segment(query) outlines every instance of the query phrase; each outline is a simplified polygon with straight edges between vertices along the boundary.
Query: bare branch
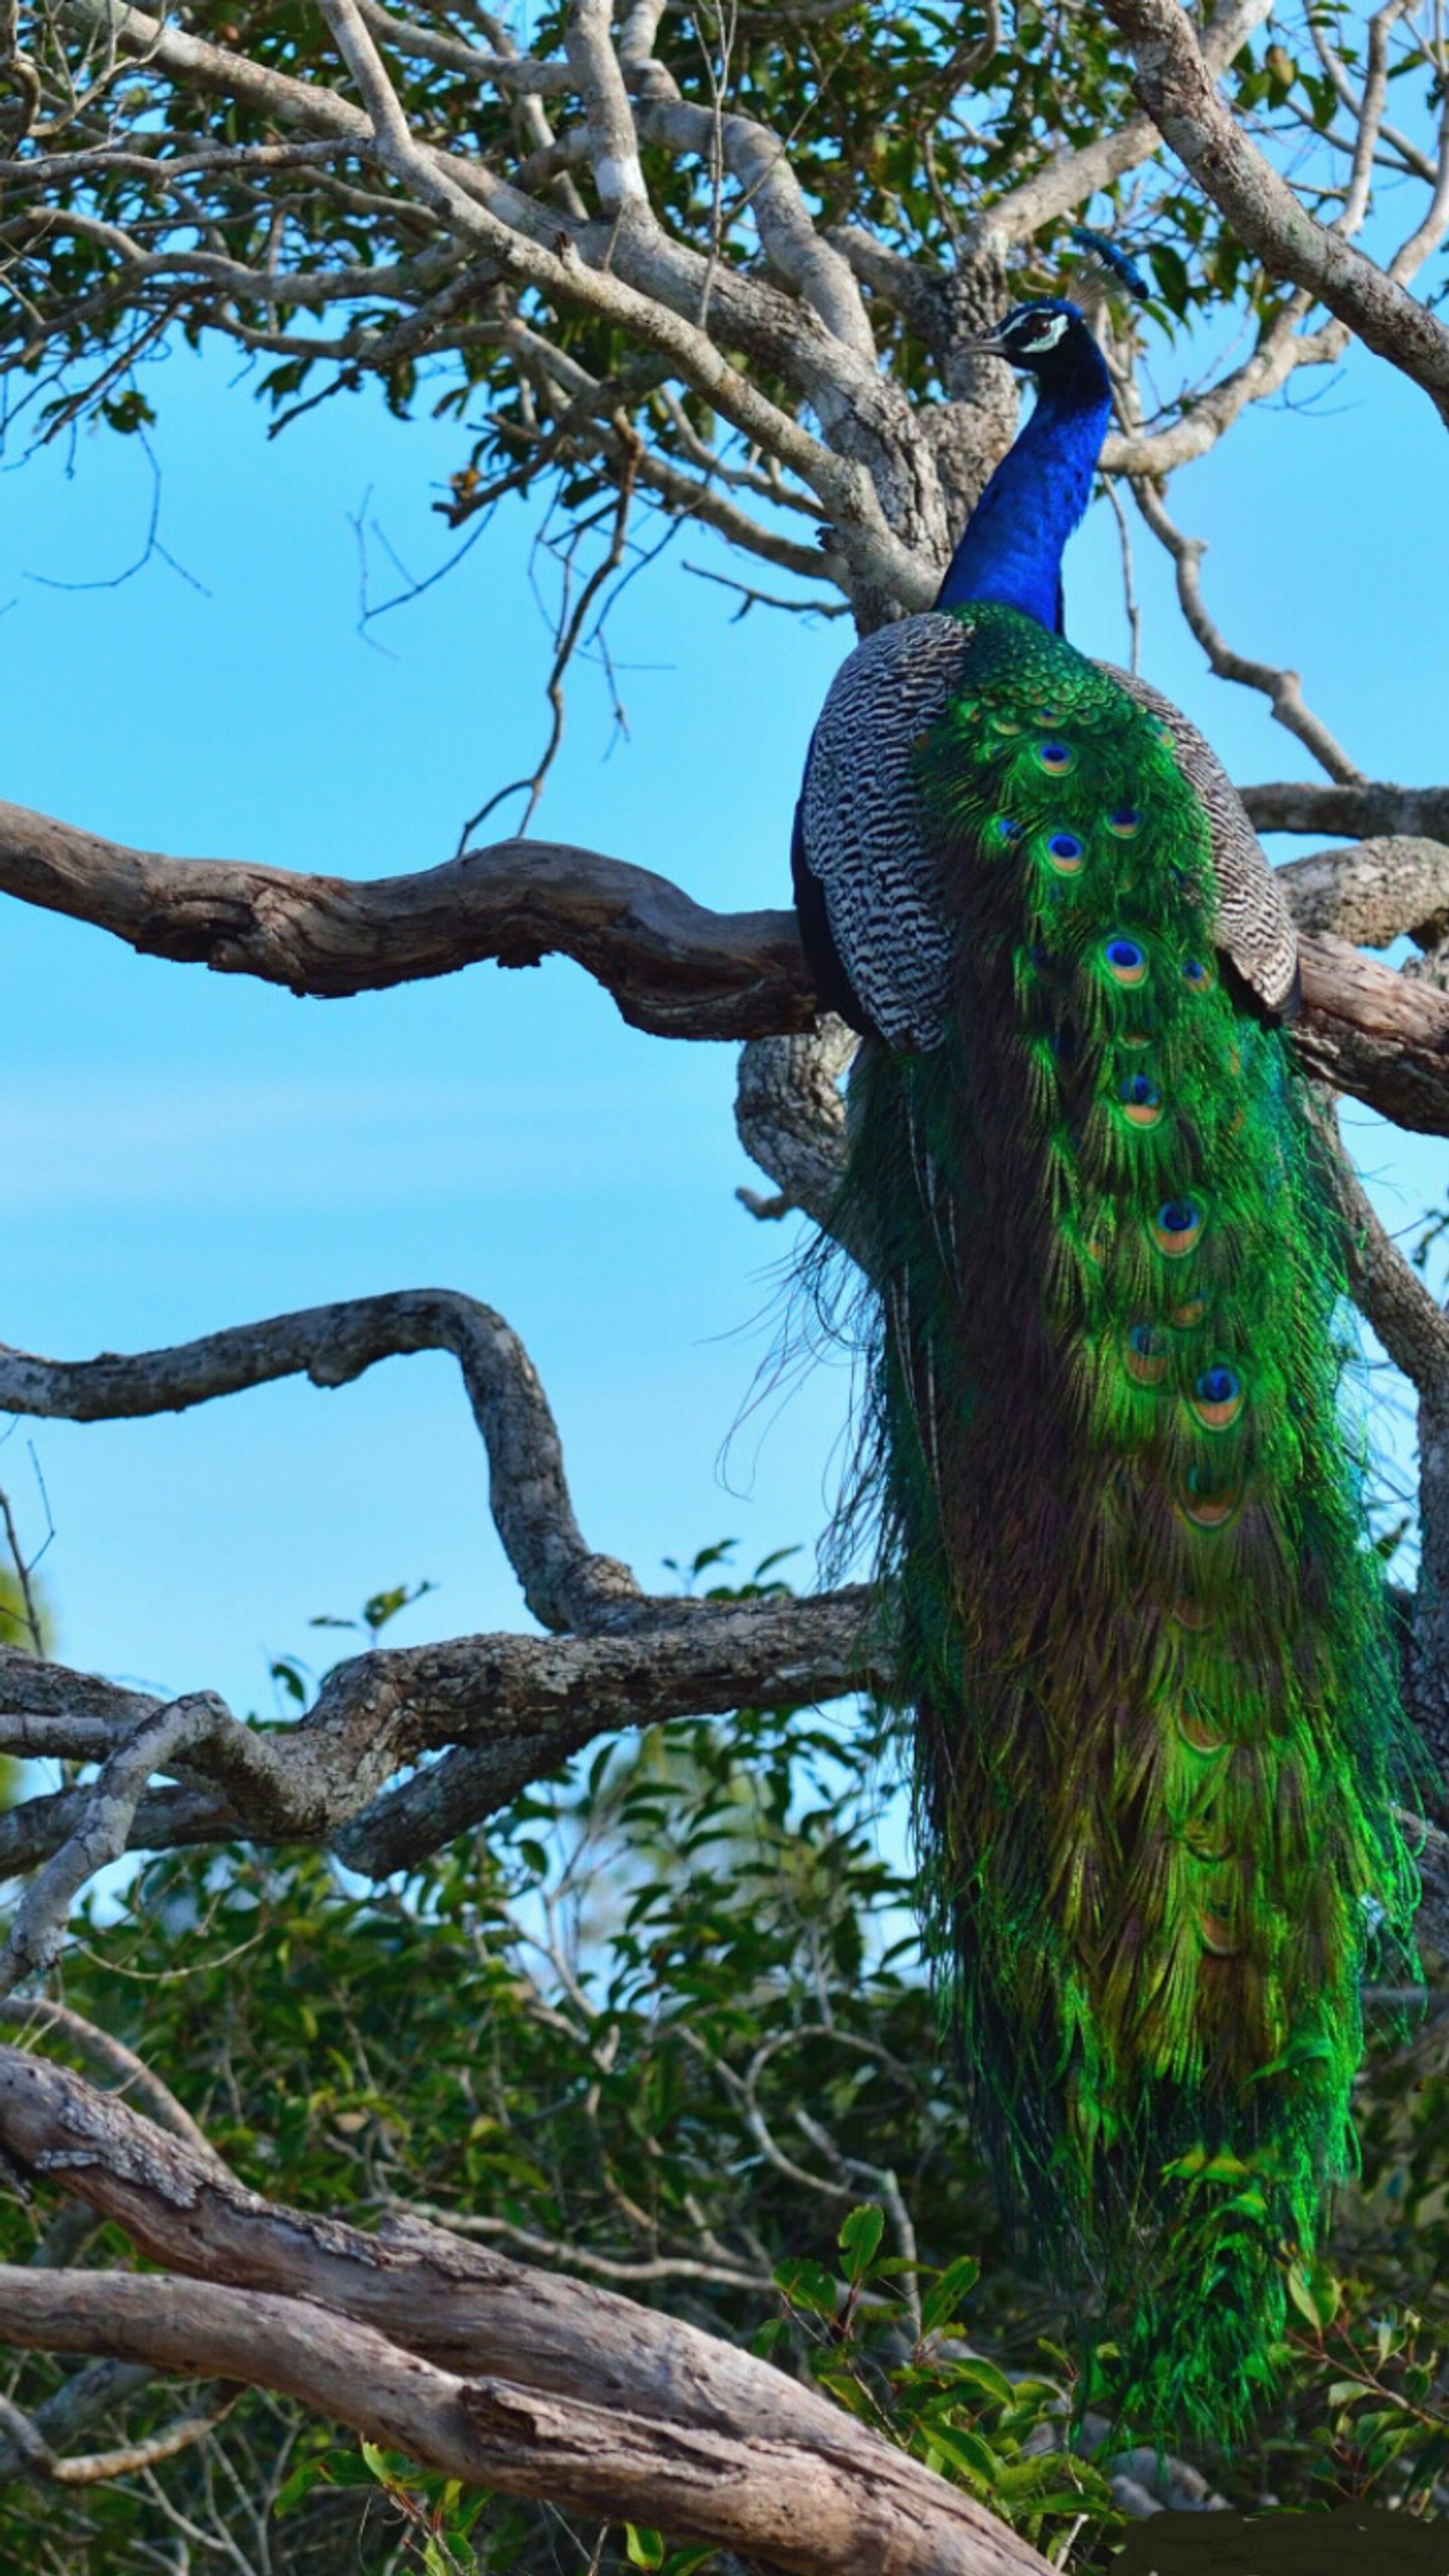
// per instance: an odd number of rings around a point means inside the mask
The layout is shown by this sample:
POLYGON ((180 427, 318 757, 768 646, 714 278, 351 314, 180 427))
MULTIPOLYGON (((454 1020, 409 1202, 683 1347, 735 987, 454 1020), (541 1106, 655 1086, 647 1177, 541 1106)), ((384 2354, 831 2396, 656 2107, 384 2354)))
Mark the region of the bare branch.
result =
POLYGON ((171 2276, 89 2272, 64 2278, 0 2269, 0 2339, 41 2349, 91 2351, 268 2386, 463 2480, 705 2539, 807 2576, 957 2576, 1026 2576, 1046 2563, 974 2501, 765 2363, 610 2292, 539 2271, 414 2222, 390 2239, 265 2202, 62 2069, 0 2050, 0 2145, 120 2225, 171 2276))
MULTIPOLYGON (((883 1684, 881 1626, 863 1589, 801 1599, 785 1596, 731 1603, 644 1599, 617 1632, 570 1637, 480 1636, 406 1649, 376 1649, 333 1667, 312 1709, 292 1728, 260 1734, 244 1726, 211 1694, 172 1742, 158 1722, 171 1713, 149 1702, 126 1724, 117 1719, 108 1748, 91 1741, 85 1759, 130 1758, 98 1817, 95 1791, 81 1787, 33 1797, 0 1814, 0 1878, 69 1854, 52 1885, 70 1884, 101 1823, 121 1842, 117 1795, 130 1806, 122 1848, 157 1849, 244 1840, 326 1843, 352 1867, 378 1877, 409 1866, 481 1821, 602 1733, 756 1706, 808 1704, 883 1684), (148 1757, 151 1771, 175 1760, 187 1785, 132 1792, 148 1757), (387 1784, 430 1750, 462 1747, 392 1791, 387 1784)), ((20 1711, 29 1748, 38 1754, 73 1743, 73 1720, 25 1713, 32 1687, 53 1708, 69 1684, 83 1709, 103 1684, 15 1654, 0 1666, 0 1698, 20 1711)))
MULTIPOLYGON (((692 1038, 753 1037, 807 1032, 818 1009, 792 913, 711 914, 660 877, 570 845, 513 841, 414 876, 359 883, 236 862, 179 861, 133 851, 20 808, 0 806, 0 891, 98 924, 142 950, 331 997, 456 970, 485 958, 520 967, 553 952, 571 956, 611 992, 629 1023, 658 1035, 692 1038)), ((1310 1012, 1302 1030, 1325 1077, 1423 1133, 1449 1132, 1449 1000, 1312 933, 1303 941, 1310 1012)), ((1247 789, 1243 798, 1258 828, 1283 828, 1280 806, 1311 816, 1298 829, 1391 831, 1400 805, 1425 813, 1403 827, 1433 832, 1436 810, 1449 834, 1449 790, 1398 790, 1367 786, 1247 789)))
POLYGON ((557 1427, 526 1349, 506 1321, 489 1307, 455 1292, 418 1290, 342 1302, 229 1329, 174 1348, 126 1357, 110 1354, 90 1362, 54 1362, 0 1346, 0 1409, 33 1417, 84 1420, 135 1418, 180 1409, 303 1372, 319 1387, 341 1387, 384 1358, 433 1350, 449 1350, 458 1360, 491 1467, 490 1501, 500 1537, 531 1609, 544 1624, 561 1630, 609 1618, 644 1597, 625 1567, 588 1549, 572 1510, 557 1427))
POLYGON ((0 2019, 60 2039, 113 2077, 121 2095, 131 2094, 151 2121, 175 2134, 196 2156, 208 2162, 221 2162, 203 2132, 162 2079, 135 2053, 78 2012, 50 1997, 23 1998, 12 1995, 0 1999, 0 2019))
POLYGON ((1299 673, 1245 657, 1229 648, 1206 609, 1201 592, 1199 566, 1207 542, 1184 535, 1175 525, 1151 482, 1134 478, 1133 493, 1145 522, 1174 561, 1178 598, 1186 621, 1217 676, 1260 691, 1270 699, 1273 718, 1300 739, 1335 781, 1358 785, 1364 777, 1329 731, 1304 703, 1299 673))
POLYGON ((1317 222, 1237 123, 1221 98, 1190 19, 1173 0, 1103 0, 1107 13, 1131 46, 1137 69, 1133 87, 1165 140, 1232 225, 1240 240, 1261 257, 1271 272, 1309 290, 1373 350, 1419 383, 1449 425, 1449 330, 1396 280, 1336 232, 1317 222))
POLYGON ((210 2435, 235 2402, 238 2390, 228 2389, 209 2413, 181 2418, 144 2440, 97 2453, 69 2456, 56 2452, 39 2429, 38 2419, 28 2416, 8 2399, 0 2396, 0 2436, 18 2452, 25 2470, 54 2484, 75 2487, 97 2484, 132 2475, 166 2461, 210 2435))
POLYGON ((1183 416, 1162 429, 1137 429, 1107 436, 1100 460, 1104 473, 1158 479, 1207 454, 1250 405, 1277 395, 1299 367, 1337 363, 1351 337, 1345 325, 1333 322, 1306 333, 1296 327, 1310 308, 1312 298, 1301 292, 1288 297, 1247 361, 1193 399, 1183 416))
POLYGON ((487 959, 511 967, 534 966, 550 953, 571 956, 612 992, 630 1023, 659 1035, 724 1038, 808 1026, 814 1010, 792 913, 712 914, 660 877, 570 845, 535 840, 502 842, 426 872, 363 883, 236 862, 175 860, 133 850, 13 806, 0 805, 0 891, 106 928, 138 950, 231 973, 250 973, 299 993, 331 997, 417 980, 487 959))
POLYGON ((1407 933, 1422 949, 1436 947, 1449 928, 1449 845, 1439 840, 1392 835, 1313 853, 1285 864, 1280 872, 1297 923, 1301 930, 1331 934, 1359 945, 1383 949, 1407 933))
POLYGON ((1326 786, 1320 782, 1273 782, 1242 787, 1240 794, 1256 830, 1338 835, 1366 840, 1390 836, 1423 837, 1449 846, 1449 787, 1408 787, 1386 782, 1326 786))
MULTIPOLYGON (((116 2412, 132 2396, 152 2383, 154 2375, 148 2367, 105 2359, 73 2375, 25 2419, 31 2446, 38 2439, 52 2456, 61 2457, 74 2437, 116 2412)), ((0 2482, 10 2482, 27 2474, 27 2447, 0 2423, 0 2482)), ((71 2202, 58 2227, 69 2217, 85 2217, 82 2205, 71 2202)))

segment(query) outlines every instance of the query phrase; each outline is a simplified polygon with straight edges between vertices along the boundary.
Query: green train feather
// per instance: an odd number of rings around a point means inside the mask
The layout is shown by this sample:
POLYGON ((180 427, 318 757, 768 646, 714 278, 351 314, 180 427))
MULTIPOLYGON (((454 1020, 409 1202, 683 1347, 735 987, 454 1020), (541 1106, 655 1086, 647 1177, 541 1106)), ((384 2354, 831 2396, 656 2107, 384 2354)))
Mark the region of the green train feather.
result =
POLYGON ((1338 1410, 1345 1332, 1343 1259, 1301 1078, 1283 1033, 1244 1012, 1223 979, 1209 822, 1163 727, 1104 672, 1014 608, 975 604, 964 693, 916 748, 915 787, 954 930, 950 1030, 919 1053, 867 1041, 852 1087, 848 1169, 838 1218, 880 1287, 871 1398, 874 1468, 899 1635, 902 1698, 915 1710, 915 1803, 929 1949, 1006 2209, 1103 2338, 1116 2332, 1118 2406, 1155 2439, 1231 2431, 1273 2385, 1289 2266, 1312 2260, 1326 2188, 1351 2170, 1350 2090, 1362 2051, 1360 1988, 1372 1939, 1408 1936, 1416 1884, 1394 1812, 1403 1767, 1392 1652, 1338 1410))

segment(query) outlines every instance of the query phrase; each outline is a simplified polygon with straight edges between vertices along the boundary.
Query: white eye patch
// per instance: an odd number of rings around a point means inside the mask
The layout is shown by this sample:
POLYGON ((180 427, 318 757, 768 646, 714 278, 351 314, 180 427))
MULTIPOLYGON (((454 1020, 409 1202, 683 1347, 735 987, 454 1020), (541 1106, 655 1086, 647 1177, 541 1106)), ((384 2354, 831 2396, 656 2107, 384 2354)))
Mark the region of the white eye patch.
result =
POLYGON ((1068 326, 1067 315, 1056 314, 1043 317, 1028 337, 1017 334, 1012 334, 1015 347, 1023 354, 1041 353, 1054 347, 1062 337, 1068 326))

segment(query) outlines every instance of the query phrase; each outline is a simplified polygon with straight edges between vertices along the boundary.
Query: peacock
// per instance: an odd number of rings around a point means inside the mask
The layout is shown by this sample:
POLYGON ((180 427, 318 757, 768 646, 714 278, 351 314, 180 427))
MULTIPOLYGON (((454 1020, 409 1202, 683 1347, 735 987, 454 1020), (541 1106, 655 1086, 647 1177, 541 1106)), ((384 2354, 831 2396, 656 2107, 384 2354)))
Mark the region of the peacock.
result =
POLYGON ((878 1505, 902 1705, 912 1714, 915 1831, 927 1949, 1004 2214, 1023 2251, 1066 2291, 1119 2415, 1147 2438, 1232 2437, 1275 2386, 1292 2266, 1311 2273, 1327 2187, 1351 2170, 1350 2088, 1362 2054, 1361 1989, 1371 1952, 1411 1943, 1416 1874, 1397 1819, 1407 1771, 1392 1644, 1339 1400, 1346 1344, 1344 1251, 1322 1139, 1285 1029, 1300 999, 1294 932, 1282 893, 1225 773, 1197 730, 1150 686, 1087 659, 1063 639, 1062 549, 1085 511, 1112 401, 1108 364, 1079 305, 1048 297, 1016 306, 983 346, 1035 380, 1035 408, 971 515, 933 609, 874 632, 843 663, 815 728, 795 824, 796 907, 819 994, 862 1035, 848 1096, 846 1169, 834 1222, 870 1281, 860 1477, 878 1505))

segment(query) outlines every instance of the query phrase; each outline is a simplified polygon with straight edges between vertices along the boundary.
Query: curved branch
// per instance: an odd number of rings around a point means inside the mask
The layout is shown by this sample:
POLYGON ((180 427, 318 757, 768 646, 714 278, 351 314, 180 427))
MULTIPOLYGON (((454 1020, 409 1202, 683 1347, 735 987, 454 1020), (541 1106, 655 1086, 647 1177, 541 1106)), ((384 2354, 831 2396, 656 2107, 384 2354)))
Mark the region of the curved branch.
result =
POLYGON ((1230 648, 1210 615, 1202 596, 1199 568, 1207 541, 1185 535, 1170 517, 1161 498, 1148 481, 1134 477, 1132 487, 1139 510, 1149 528, 1172 559, 1179 602, 1186 622, 1217 677, 1258 690, 1269 698, 1273 718, 1294 734, 1335 781, 1357 785, 1364 777, 1320 719, 1305 705, 1299 673, 1255 660, 1230 648))
POLYGON ((132 2092, 150 2121, 174 2132, 196 2156, 225 2170, 217 2153, 189 2113, 154 2070, 123 2043, 75 2010, 50 1997, 24 1998, 11 1995, 0 2001, 0 2019, 56 2038, 106 2071, 122 2093, 132 2092))
POLYGON ((1047 2563, 975 2502, 770 2365, 616 2294, 531 2268, 416 2222, 383 2237, 264 2201, 65 2070, 0 2049, 0 2143, 20 2161, 121 2226, 171 2277, 96 2271, 62 2277, 0 2267, 0 2338, 19 2346, 105 2353, 273 2388, 463 2480, 713 2541, 802 2576, 945 2576, 1040 2576, 1047 2563))
POLYGON ((88 1362, 52 1361, 0 1345, 0 1410, 31 1417, 85 1421, 137 1418, 192 1406, 292 1375, 305 1374, 319 1387, 342 1387, 384 1358, 437 1349, 457 1357, 490 1464, 490 1503, 500 1538, 532 1612, 552 1629, 587 1627, 644 1599, 625 1566, 589 1550, 574 1516, 556 1423, 526 1349, 503 1317, 477 1300, 446 1290, 415 1290, 347 1301, 266 1319, 166 1349, 129 1356, 107 1354, 88 1362))
POLYGON ((445 974, 487 959, 509 968, 535 966, 549 953, 570 956, 610 991, 631 1024, 657 1035, 728 1038, 809 1026, 814 1007, 792 914, 784 911, 721 915, 709 912, 660 876, 573 845, 509 840, 426 871, 363 883, 244 862, 175 859, 140 852, 15 806, 0 804, 0 891, 108 930, 141 952, 257 977, 300 994, 334 998, 445 974))
MULTIPOLYGON (((641 1601, 627 1625, 612 1633, 556 1638, 488 1634, 406 1649, 376 1649, 335 1666, 305 1719, 265 1735, 242 1724, 210 1693, 178 1706, 198 1713, 179 1744, 149 1733, 174 1711, 138 1695, 128 1717, 114 1716, 104 1744, 90 1731, 81 1758, 96 1762, 143 1754, 145 1777, 175 1765, 184 1785, 147 1787, 128 1758, 123 1820, 115 1797, 82 1786, 31 1798, 0 1814, 0 1878, 15 1876, 68 1851, 71 1877, 101 1821, 123 1849, 158 1849, 236 1841, 325 1843, 356 1869, 378 1877, 409 1866, 481 1821, 602 1733, 756 1706, 801 1705, 883 1685, 888 1642, 864 1588, 731 1602, 641 1601), (461 1748, 388 1794, 394 1776, 442 1747, 461 1748)), ((0 1661, 0 1747, 69 1759, 76 1748, 72 1707, 86 1713, 103 1684, 13 1651, 0 1661)), ((71 1878, 63 1871, 55 1884, 68 1904, 71 1878)))

